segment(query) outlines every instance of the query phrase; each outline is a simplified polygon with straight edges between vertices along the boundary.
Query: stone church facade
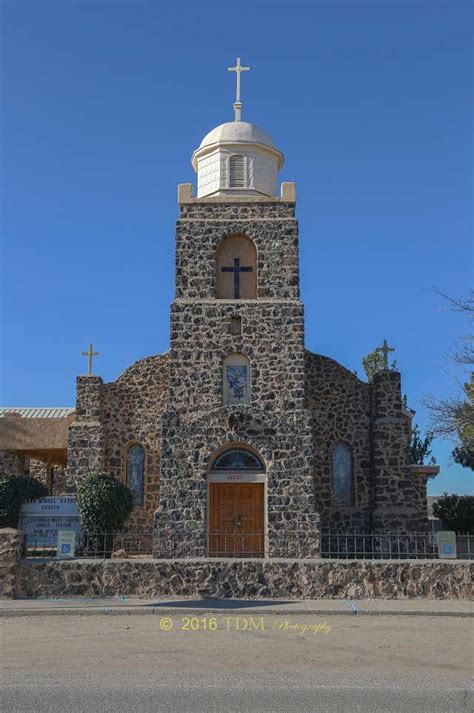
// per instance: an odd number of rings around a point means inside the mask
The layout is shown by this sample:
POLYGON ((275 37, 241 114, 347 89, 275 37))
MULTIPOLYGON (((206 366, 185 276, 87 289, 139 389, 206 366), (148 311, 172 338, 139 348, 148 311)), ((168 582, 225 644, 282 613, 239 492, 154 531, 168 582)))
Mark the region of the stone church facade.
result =
POLYGON ((139 360, 113 382, 105 384, 99 376, 78 376, 74 419, 68 428, 67 483, 76 483, 92 471, 107 471, 133 489, 136 503, 129 528, 154 527, 156 556, 318 556, 320 531, 422 530, 426 528, 426 480, 431 471, 412 465, 410 455, 411 413, 402 405, 400 373, 394 370, 381 371, 370 385, 333 360, 304 349, 304 309, 299 290, 299 243, 295 184, 283 183, 277 196, 277 178, 284 159, 266 132, 249 123, 236 120, 219 126, 208 134, 192 157, 198 177, 197 195, 193 197, 191 183, 178 186, 179 214, 176 231, 175 298, 171 306, 169 352, 139 360))

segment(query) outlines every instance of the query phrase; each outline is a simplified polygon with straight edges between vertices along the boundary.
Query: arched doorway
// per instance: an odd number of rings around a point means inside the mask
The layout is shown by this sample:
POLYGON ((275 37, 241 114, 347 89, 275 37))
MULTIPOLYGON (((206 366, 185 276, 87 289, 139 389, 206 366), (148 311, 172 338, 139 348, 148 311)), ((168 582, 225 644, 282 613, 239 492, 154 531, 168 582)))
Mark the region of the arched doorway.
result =
POLYGON ((265 532, 265 516, 266 484, 265 465, 260 456, 253 451, 241 446, 234 446, 225 450, 212 459, 208 477, 208 521, 209 525, 208 540, 208 553, 210 557, 263 557, 266 551, 265 532))

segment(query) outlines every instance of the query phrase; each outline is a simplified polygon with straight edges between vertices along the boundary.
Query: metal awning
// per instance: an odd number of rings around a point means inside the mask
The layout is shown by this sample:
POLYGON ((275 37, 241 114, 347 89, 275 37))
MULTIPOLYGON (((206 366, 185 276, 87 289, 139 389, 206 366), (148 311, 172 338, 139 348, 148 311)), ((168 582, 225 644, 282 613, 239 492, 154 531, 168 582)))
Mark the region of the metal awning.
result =
POLYGON ((0 407, 0 417, 2 417, 10 415, 25 418, 64 418, 74 411, 74 407, 0 407))

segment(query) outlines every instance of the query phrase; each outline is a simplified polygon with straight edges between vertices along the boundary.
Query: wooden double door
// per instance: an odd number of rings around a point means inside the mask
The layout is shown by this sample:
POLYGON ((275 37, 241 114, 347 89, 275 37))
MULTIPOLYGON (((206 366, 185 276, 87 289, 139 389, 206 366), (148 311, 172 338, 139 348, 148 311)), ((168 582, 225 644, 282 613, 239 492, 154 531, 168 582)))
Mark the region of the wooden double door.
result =
POLYGON ((210 483, 209 549, 209 557, 263 557, 265 552, 264 529, 264 483, 228 483, 210 483))

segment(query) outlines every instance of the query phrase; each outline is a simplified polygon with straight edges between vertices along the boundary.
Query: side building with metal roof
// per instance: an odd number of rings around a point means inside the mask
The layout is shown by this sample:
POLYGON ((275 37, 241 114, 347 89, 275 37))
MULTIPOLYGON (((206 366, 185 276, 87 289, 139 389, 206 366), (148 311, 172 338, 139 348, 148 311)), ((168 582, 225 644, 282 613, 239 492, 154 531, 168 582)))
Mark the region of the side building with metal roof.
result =
POLYGON ((73 484, 68 484, 66 478, 68 435, 69 426, 74 418, 75 409, 71 407, 0 407, 0 474, 5 475, 31 474, 43 481, 51 495, 73 491, 73 484))

